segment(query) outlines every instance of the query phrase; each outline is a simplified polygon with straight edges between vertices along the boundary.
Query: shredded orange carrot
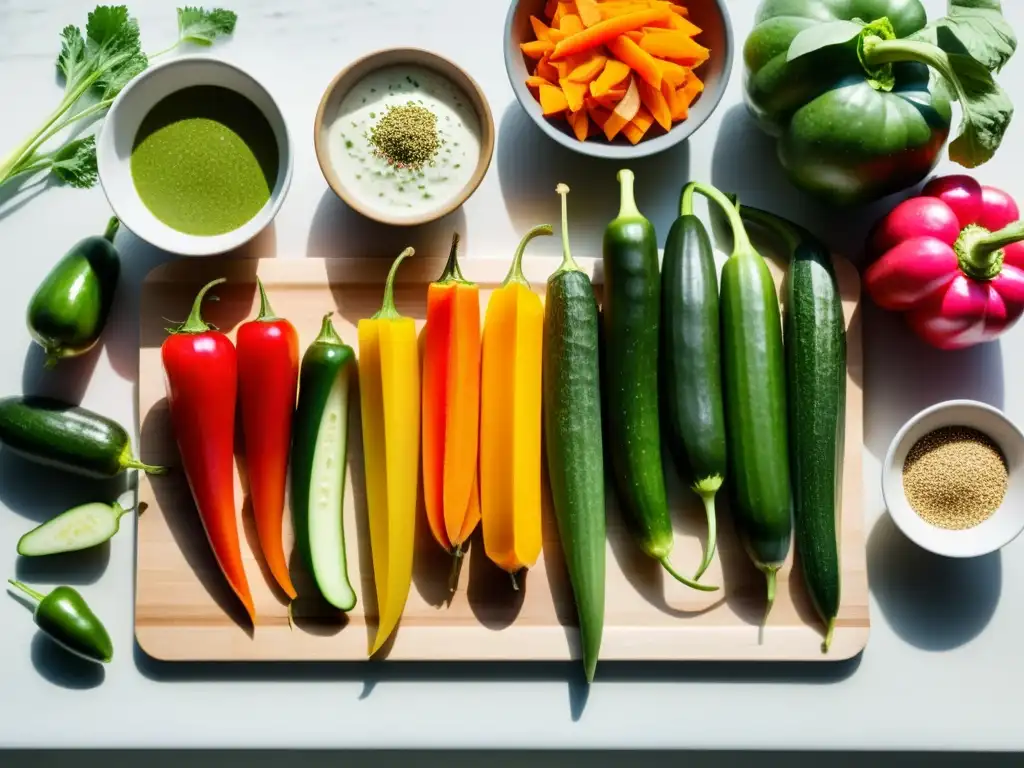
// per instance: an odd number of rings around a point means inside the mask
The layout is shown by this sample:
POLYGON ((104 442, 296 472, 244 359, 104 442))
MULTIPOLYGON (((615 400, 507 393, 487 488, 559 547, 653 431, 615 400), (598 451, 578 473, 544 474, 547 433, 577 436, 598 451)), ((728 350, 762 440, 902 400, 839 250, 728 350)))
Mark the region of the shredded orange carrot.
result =
POLYGON ((642 79, 638 84, 639 93, 643 104, 660 126, 667 131, 671 129, 672 119, 670 108, 660 89, 654 87, 642 79))
POLYGON ((603 17, 600 9, 596 0, 576 0, 576 4, 579 15, 582 22, 585 27, 589 27, 593 26, 601 21, 603 17))
POLYGON ((690 105, 703 89, 703 83, 692 72, 708 60, 712 52, 695 39, 703 30, 691 21, 683 0, 547 0, 542 11, 530 17, 529 39, 520 42, 524 57, 532 60, 526 84, 533 92, 545 117, 565 120, 577 140, 613 140, 620 134, 634 144, 653 134, 650 128, 656 123, 663 131, 670 131, 675 123, 688 118, 690 105))
POLYGON ((551 56, 552 60, 557 60, 566 56, 581 52, 609 42, 629 31, 641 28, 647 24, 668 18, 671 12, 663 9, 649 9, 608 19, 568 37, 556 45, 555 49, 551 56))
POLYGON ((520 46, 524 54, 533 59, 538 60, 551 53, 554 49, 555 45, 549 41, 541 40, 537 40, 524 43, 520 46))
POLYGON ((626 64, 642 78, 655 88, 660 89, 662 77, 662 72, 661 68, 654 58, 626 36, 619 36, 608 43, 609 49, 618 60, 626 64))

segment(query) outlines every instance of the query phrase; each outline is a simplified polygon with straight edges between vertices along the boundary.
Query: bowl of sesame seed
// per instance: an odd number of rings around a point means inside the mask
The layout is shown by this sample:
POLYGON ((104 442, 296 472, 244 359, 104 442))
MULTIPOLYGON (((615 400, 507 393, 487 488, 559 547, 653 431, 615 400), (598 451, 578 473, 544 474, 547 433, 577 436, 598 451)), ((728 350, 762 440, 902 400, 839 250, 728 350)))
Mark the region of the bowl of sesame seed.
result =
POLYGON ((314 144, 320 168, 331 189, 350 207, 370 219, 393 226, 416 226, 439 219, 462 205, 475 191, 490 165, 494 144, 494 126, 490 108, 479 85, 460 67, 433 52, 413 48, 379 50, 352 63, 335 76, 322 96, 314 126, 314 144))
POLYGON ((976 557, 996 551, 1013 541, 1024 529, 1024 434, 999 408, 973 400, 951 400, 926 408, 903 425, 890 444, 883 466, 882 489, 885 503, 895 523, 906 536, 924 549, 939 555, 957 558, 976 557))

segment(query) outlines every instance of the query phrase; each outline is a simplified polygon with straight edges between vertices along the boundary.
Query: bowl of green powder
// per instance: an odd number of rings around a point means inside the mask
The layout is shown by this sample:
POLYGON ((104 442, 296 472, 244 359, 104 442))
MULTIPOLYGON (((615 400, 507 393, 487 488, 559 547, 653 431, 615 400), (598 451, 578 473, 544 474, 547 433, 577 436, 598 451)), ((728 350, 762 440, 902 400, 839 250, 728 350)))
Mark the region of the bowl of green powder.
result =
POLYGON ((221 58, 196 55, 181 57, 147 69, 117 96, 97 140, 97 156, 100 181, 109 203, 125 227, 154 246, 181 255, 200 256, 227 252, 249 241, 274 219, 288 190, 292 174, 292 153, 283 114, 269 92, 251 75, 221 58))
POLYGON ((882 496, 895 523, 907 537, 928 551, 948 557, 974 557, 994 552, 1014 540, 1024 529, 1024 434, 1001 410, 973 400, 954 400, 940 403, 921 411, 904 425, 891 442, 883 466, 882 496))

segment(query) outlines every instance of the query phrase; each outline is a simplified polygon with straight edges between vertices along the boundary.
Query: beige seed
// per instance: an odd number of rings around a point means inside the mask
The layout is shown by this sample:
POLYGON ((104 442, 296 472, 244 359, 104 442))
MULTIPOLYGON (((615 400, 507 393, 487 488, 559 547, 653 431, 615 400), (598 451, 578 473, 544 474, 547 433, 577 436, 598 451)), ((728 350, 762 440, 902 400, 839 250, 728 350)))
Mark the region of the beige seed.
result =
POLYGON ((911 507, 927 522, 941 528, 959 530, 975 527, 989 518, 1002 503, 1007 490, 1008 472, 1005 459, 996 444, 984 433, 968 427, 952 426, 934 430, 916 442, 907 455, 903 470, 904 489, 911 507))

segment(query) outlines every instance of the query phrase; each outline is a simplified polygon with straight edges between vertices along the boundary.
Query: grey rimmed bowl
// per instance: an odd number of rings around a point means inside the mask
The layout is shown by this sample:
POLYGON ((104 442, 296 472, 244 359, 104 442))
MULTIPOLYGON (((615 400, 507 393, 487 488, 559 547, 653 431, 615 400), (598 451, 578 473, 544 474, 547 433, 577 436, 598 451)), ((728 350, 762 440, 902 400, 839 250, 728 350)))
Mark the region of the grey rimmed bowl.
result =
POLYGON ((697 71, 706 87, 690 107, 688 118, 676 124, 668 132, 660 131, 656 136, 644 137, 634 146, 621 134, 610 142, 603 137, 593 137, 581 142, 573 134, 567 120, 544 117, 538 99, 525 84, 530 60, 520 51, 520 44, 532 39, 531 14, 543 18, 544 0, 512 0, 507 14, 504 36, 504 51, 506 72, 518 102, 534 123, 550 138, 572 151, 598 158, 625 160, 652 155, 666 150, 689 138, 704 124, 721 102, 730 78, 734 53, 734 36, 725 0, 691 0, 685 4, 689 12, 689 19, 704 31, 696 40, 711 50, 711 57, 697 71))

